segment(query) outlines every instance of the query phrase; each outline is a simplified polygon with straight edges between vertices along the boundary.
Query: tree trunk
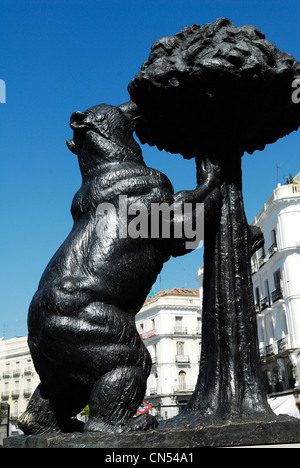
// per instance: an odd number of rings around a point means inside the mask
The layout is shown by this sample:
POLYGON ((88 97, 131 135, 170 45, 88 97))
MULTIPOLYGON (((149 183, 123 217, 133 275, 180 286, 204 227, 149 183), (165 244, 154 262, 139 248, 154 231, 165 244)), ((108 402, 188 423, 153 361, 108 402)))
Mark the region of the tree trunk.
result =
MULTIPOLYGON (((222 205, 218 213, 210 214, 213 221, 205 224, 204 253, 203 316, 202 347, 199 378, 194 393, 183 412, 178 416, 178 422, 187 419, 190 424, 213 423, 235 420, 264 419, 270 415, 274 415, 268 404, 262 375, 257 336, 257 327, 251 276, 251 235, 244 211, 242 192, 241 158, 226 158, 227 165, 221 166, 221 185, 222 205)), ((197 161, 197 176, 199 185, 207 167, 207 162, 197 161)))

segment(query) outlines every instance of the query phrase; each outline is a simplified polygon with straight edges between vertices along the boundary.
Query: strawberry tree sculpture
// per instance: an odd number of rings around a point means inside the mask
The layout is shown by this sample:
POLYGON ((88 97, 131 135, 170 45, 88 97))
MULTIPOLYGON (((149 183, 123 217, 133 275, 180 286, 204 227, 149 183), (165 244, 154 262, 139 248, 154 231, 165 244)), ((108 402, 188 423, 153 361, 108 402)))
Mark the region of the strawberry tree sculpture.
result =
POLYGON ((256 316, 252 288, 250 259, 253 252, 263 244, 263 236, 259 229, 250 228, 246 219, 243 202, 241 160, 245 152, 252 154, 256 150, 263 150, 266 144, 272 143, 298 128, 300 124, 300 106, 292 102, 292 82, 300 72, 300 64, 291 55, 282 52, 273 44, 265 39, 264 34, 254 26, 237 27, 227 18, 219 18, 214 23, 188 26, 175 35, 162 38, 153 44, 149 57, 128 87, 131 99, 139 108, 140 116, 136 123, 136 132, 141 142, 196 160, 198 187, 207 177, 207 173, 218 174, 218 185, 222 200, 215 205, 212 220, 205 224, 203 323, 200 371, 195 391, 183 412, 171 423, 175 426, 187 422, 192 425, 208 422, 219 423, 223 421, 275 418, 268 404, 262 377, 257 336, 256 316))

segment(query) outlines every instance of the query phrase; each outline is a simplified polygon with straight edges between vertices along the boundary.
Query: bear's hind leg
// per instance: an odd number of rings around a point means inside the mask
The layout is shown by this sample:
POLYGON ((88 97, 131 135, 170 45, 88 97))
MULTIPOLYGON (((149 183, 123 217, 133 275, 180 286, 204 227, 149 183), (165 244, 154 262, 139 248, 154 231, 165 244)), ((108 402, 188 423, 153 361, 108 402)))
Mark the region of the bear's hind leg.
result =
POLYGON ((90 398, 89 406, 90 410, 90 417, 84 428, 84 432, 101 432, 108 433, 125 432, 136 429, 140 430, 144 430, 151 427, 156 427, 156 420, 151 416, 138 418, 139 425, 133 417, 137 409, 143 400, 146 388, 146 378, 144 372, 137 367, 119 367, 107 373, 99 380, 95 384, 92 392, 90 398))
POLYGON ((46 433, 57 432, 61 432, 56 418, 51 408, 50 400, 43 397, 42 385, 40 384, 36 389, 31 397, 26 409, 24 413, 19 417, 17 422, 19 429, 23 431, 25 435, 34 434, 34 435, 46 433))
POLYGON ((36 389, 31 398, 24 413, 20 417, 17 422, 19 429, 23 431, 25 435, 34 435, 50 433, 71 432, 82 432, 84 424, 75 418, 72 418, 72 411, 69 411, 67 405, 68 399, 64 398, 62 401, 51 398, 49 399, 43 388, 41 383, 36 389))

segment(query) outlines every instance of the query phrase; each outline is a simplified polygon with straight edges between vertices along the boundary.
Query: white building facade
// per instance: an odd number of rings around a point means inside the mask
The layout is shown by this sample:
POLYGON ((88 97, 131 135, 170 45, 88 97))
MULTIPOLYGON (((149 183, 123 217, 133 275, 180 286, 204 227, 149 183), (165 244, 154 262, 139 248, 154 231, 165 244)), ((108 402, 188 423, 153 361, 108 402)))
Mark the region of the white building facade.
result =
POLYGON ((146 301, 140 312, 136 315, 136 326, 152 358, 152 369, 148 380, 145 401, 153 406, 152 413, 159 419, 165 419, 177 415, 181 408, 186 404, 194 390, 199 371, 199 364, 201 341, 201 316, 199 292, 197 289, 186 289, 176 288, 171 290, 162 291, 146 301))
MULTIPOLYGON (((252 225, 258 225, 264 233, 265 241, 265 246, 252 256, 252 276, 254 297, 257 315, 258 337, 264 375, 269 394, 291 390, 300 385, 300 244, 300 183, 295 183, 290 185, 278 186, 253 221, 252 225)), ((298 175, 293 181, 298 181, 298 175)))
POLYGON ((10 410, 11 433, 19 433, 16 424, 18 416, 24 412, 27 406, 29 400, 34 390, 40 382, 39 377, 34 368, 27 342, 27 336, 22 337, 17 337, 6 340, 0 337, 0 402, 9 404, 10 410))

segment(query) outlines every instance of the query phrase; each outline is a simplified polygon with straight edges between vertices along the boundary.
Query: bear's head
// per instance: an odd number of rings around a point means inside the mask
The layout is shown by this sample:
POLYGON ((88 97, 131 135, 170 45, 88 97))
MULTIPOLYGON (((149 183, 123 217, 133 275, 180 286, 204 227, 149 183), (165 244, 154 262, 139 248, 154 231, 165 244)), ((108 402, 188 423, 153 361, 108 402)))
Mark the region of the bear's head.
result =
POLYGON ((74 131, 72 140, 67 140, 67 146, 72 152, 82 158, 87 159, 91 158, 95 160, 121 162, 130 160, 143 162, 140 147, 133 137, 135 116, 130 106, 122 105, 118 107, 104 104, 101 104, 90 108, 83 112, 78 111, 73 113, 70 120, 70 126, 74 131))

